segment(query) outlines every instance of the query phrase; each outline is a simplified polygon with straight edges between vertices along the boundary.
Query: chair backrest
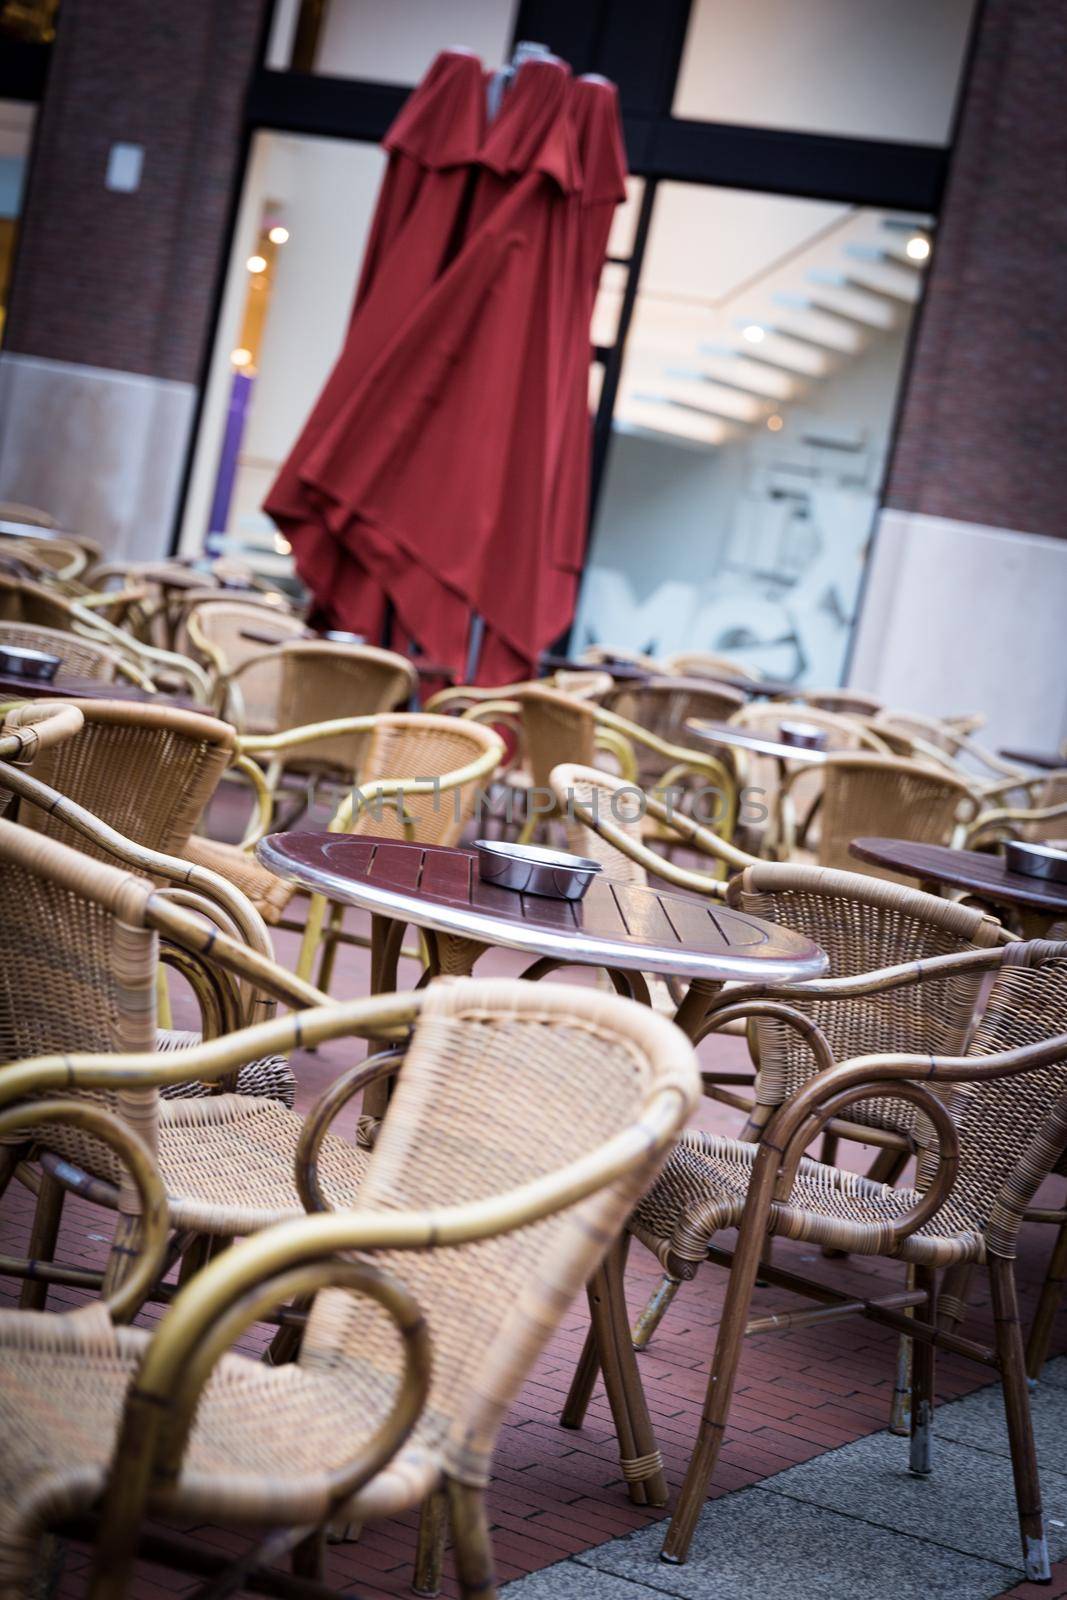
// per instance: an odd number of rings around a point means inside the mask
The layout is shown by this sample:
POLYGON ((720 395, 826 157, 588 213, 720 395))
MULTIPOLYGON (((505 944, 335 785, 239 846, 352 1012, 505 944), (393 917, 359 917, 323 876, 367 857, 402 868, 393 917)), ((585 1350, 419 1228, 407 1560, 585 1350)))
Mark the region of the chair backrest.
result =
POLYGON ((693 718, 710 721, 727 721, 746 705, 745 694, 726 685, 702 678, 658 677, 643 683, 620 685, 605 699, 605 707, 675 746, 694 746, 694 736, 687 724, 693 718))
POLYGON ((580 699, 588 699, 599 702, 613 689, 613 680, 608 672, 595 670, 586 671, 559 669, 553 673, 548 681, 548 685, 580 699))
POLYGON ((189 610, 184 620, 184 634, 189 644, 211 670, 216 681, 256 657, 255 664, 243 671, 224 702, 220 699, 215 701, 220 711, 230 710, 237 725, 246 733, 270 733, 277 730, 284 661, 280 650, 271 650, 262 640, 246 636, 251 633, 272 634, 280 642, 304 637, 306 629, 302 620, 271 605, 264 597, 235 599, 219 597, 219 591, 209 591, 189 610))
POLYGON ((647 874, 643 865, 632 860, 594 828, 576 816, 575 806, 587 811, 595 818, 603 818, 624 832, 637 843, 641 843, 642 794, 634 785, 619 777, 592 767, 571 763, 560 763, 550 773, 550 784, 563 820, 569 851, 599 861, 607 875, 616 880, 642 887, 647 885, 647 874))
POLYGON ((15 502, 0 502, 0 520, 9 521, 44 528, 54 528, 56 524, 55 519, 48 513, 38 508, 15 502))
POLYGON ((552 769, 562 761, 592 766, 595 751, 596 713, 593 703, 539 684, 524 687, 518 697, 521 710, 522 730, 526 761, 534 784, 540 788, 549 788, 552 769))
POLYGON ((27 578, 22 578, 0 571, 0 620, 29 623, 69 632, 73 628, 74 616, 71 602, 58 592, 27 578))
MULTIPOLYGON (((950 844, 957 822, 973 816, 975 806, 969 787, 961 780, 928 764, 862 752, 833 753, 819 769, 822 777, 822 803, 818 823, 817 857, 822 866, 861 871, 861 865, 849 852, 850 841, 860 836, 883 836, 944 845, 950 844)), ((898 874, 871 867, 871 875, 907 882, 898 874)))
MULTIPOLYGON (((77 702, 86 721, 80 734, 42 753, 33 766, 33 775, 137 843, 165 853, 179 856, 236 750, 236 735, 229 725, 207 715, 156 705, 102 700, 77 702)), ((18 817, 25 826, 92 853, 93 846, 38 808, 24 803, 18 817)))
MULTIPOLYGON (((457 842, 501 751, 500 739, 490 728, 460 719, 424 713, 381 714, 367 740, 357 778, 364 785, 376 779, 437 779, 488 756, 484 771, 454 789, 435 794, 405 796, 404 813, 415 819, 413 838, 423 844, 451 845, 457 842)), ((391 838, 408 838, 396 809, 387 802, 379 806, 372 803, 359 813, 353 832, 391 838)))
MULTIPOLYGON (((735 908, 804 934, 827 952, 831 978, 856 976, 890 966, 996 945, 1009 937, 996 918, 909 887, 849 872, 802 865, 759 862, 743 870, 727 886, 727 901, 735 908)), ((932 980, 858 998, 789 1000, 790 1007, 806 1014, 824 1031, 837 1062, 879 1052, 959 1054, 964 1050, 983 981, 980 973, 932 980)), ((811 1077, 817 1067, 808 1044, 794 1029, 773 1019, 756 1019, 753 1024, 758 1050, 757 1104, 777 1107, 811 1077)), ((851 1121, 913 1132, 916 1118, 910 1104, 887 1100, 861 1102, 846 1113, 851 1121)))
MULTIPOLYGON (((278 731, 349 717, 357 717, 390 711, 406 703, 417 687, 417 674, 411 663, 399 654, 373 647, 318 640, 290 640, 280 647, 282 675, 277 714, 278 731)), ((294 747, 286 752, 286 764, 306 762, 336 766, 348 773, 360 767, 363 737, 350 735, 294 747)))
POLYGON ((79 544, 56 536, 44 536, 36 539, 6 534, 0 527, 0 551, 5 556, 23 562, 47 580, 71 582, 81 577, 89 563, 89 556, 79 544))
POLYGON ((709 652, 677 652, 664 658, 662 666, 667 672, 685 677, 720 679, 723 675, 747 678, 757 683, 763 675, 759 669, 730 657, 709 652))
POLYGON ((119 674, 120 656, 111 648, 63 630, 23 622, 0 621, 0 648, 5 645, 36 650, 59 657, 63 671, 73 676, 104 682, 113 682, 119 674))
MULTIPOLYGON (((1020 1219, 1018 1193, 1030 1182, 1040 1181, 1053 1167, 1061 1154, 1062 1138, 1050 1142, 1040 1137, 1054 1111, 1062 1118, 1067 1110, 1067 1057, 1048 1066, 1013 1077, 953 1087, 951 1102, 960 1144, 959 1172, 953 1190, 954 1199, 964 1202, 983 1224, 992 1220, 987 1242, 1002 1253, 1010 1254, 1020 1219)), ((1067 943, 1035 941, 1010 945, 989 994, 981 1020, 967 1054, 977 1058, 1042 1042, 1067 1032, 1067 943)), ((929 1162, 920 1162, 921 1182, 933 1170, 929 1162)))
MULTIPOLYGON (((643 1007, 586 989, 506 980, 467 980, 431 985, 360 1191, 360 1210, 390 1212, 478 1202, 547 1176, 593 1153, 651 1116, 653 1103, 671 1096, 679 1129, 700 1095, 692 1048, 677 1029, 643 1007)), ((395 1271, 419 1302, 428 1320, 434 1355, 430 1395, 419 1425, 419 1447, 444 1454, 445 1468, 466 1482, 484 1477, 505 1407, 661 1162, 637 1159, 626 1175, 576 1204, 520 1229, 467 1246, 375 1254, 380 1266, 395 1271)), ((396 1334, 374 1307, 342 1290, 319 1293, 309 1318, 300 1358, 301 1365, 333 1364, 347 1357, 382 1373, 399 1370, 396 1334)))
POLYGON ((868 716, 872 717, 882 710, 884 703, 876 697, 853 689, 826 689, 822 690, 801 691, 799 696, 805 703, 818 709, 849 715, 868 716))
MULTIPOLYGON (((156 936, 146 926, 145 907, 153 888, 149 882, 17 824, 0 819, 0 1063, 45 1053, 151 1051, 155 1041, 156 936)), ((49 1125, 45 1136, 50 1147, 109 1182, 121 1182, 121 1167, 108 1146, 64 1124, 49 1125)), ((152 1148, 156 1137, 156 1091, 134 1089, 119 1091, 92 1091, 91 1097, 130 1121, 152 1148)))

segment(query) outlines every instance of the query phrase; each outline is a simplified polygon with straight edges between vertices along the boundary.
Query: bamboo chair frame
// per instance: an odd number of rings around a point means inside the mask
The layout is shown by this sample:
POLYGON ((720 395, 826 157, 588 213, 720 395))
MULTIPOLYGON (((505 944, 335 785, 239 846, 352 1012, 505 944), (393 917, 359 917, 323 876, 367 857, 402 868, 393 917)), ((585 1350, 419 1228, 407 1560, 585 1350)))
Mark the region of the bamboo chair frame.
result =
POLYGON ((295 639, 308 637, 306 625, 297 615, 268 604, 264 597, 234 597, 222 591, 207 591, 189 606, 184 622, 185 639, 191 651, 201 658, 211 676, 212 702, 218 713, 232 722, 241 733, 274 731, 276 704, 272 707, 271 726, 250 726, 244 695, 234 676, 247 661, 264 659, 275 666, 280 679, 280 666, 273 651, 265 651, 259 646, 242 647, 240 658, 234 661, 218 639, 211 636, 210 627, 212 620, 220 618, 239 622, 243 617, 251 628, 266 625, 279 631, 279 643, 286 634, 295 639))
MULTIPOLYGON (((67 1486, 41 1506, 28 1491, 7 1518, 7 1544, 49 1525, 62 1527, 99 1502, 90 1600, 117 1600, 127 1592, 145 1516, 176 1513, 211 1494, 213 1507, 284 1534, 265 1539, 248 1561, 222 1566, 220 1594, 248 1577, 256 1563, 291 1548, 298 1553, 297 1574, 321 1577, 321 1529, 340 1512, 359 1517, 394 1514, 444 1491, 450 1504, 463 1600, 494 1600, 496 1591, 483 1493, 503 1412, 566 1306, 592 1273, 599 1286, 606 1269, 601 1263, 633 1199, 656 1173, 700 1092, 692 1049, 671 1025, 613 997, 513 980, 471 981, 313 1011, 198 1049, 197 1071, 222 1073, 242 1051, 320 1043, 337 1037, 414 1033, 400 1098, 376 1158, 382 1176, 362 1210, 309 1216, 250 1237, 204 1268, 180 1293, 153 1335, 110 1333, 136 1382, 114 1392, 115 1448, 109 1465, 74 1471, 67 1486), (306 1296, 330 1284, 371 1296, 392 1319, 403 1341, 399 1386, 378 1430, 336 1466, 326 1462, 292 1483, 260 1472, 261 1483, 197 1473, 193 1415, 201 1438, 219 1404, 210 1382, 224 1353, 246 1326, 296 1295, 306 1296), (417 1156, 403 1130, 436 1097, 433 1028, 484 1030, 496 1017, 509 1029, 560 1027, 594 1057, 605 1104, 587 1124, 571 1116, 552 1169, 522 1176, 503 1194, 475 1181, 476 1198, 397 1209, 388 1202, 417 1156), (427 1299, 424 1309, 396 1275, 427 1281, 434 1255, 446 1247, 460 1265, 465 1248, 510 1238, 520 1289, 498 1304, 457 1367, 447 1359, 449 1312, 427 1299), (421 1453, 390 1466, 430 1400, 448 1426, 425 1435, 421 1453), (559 1216, 548 1239, 536 1225, 559 1216), (379 1261, 339 1260, 355 1251, 379 1261), (431 1338, 439 1352, 429 1379, 431 1338)), ((0 1136, 42 1115, 42 1102, 17 1103, 59 1088, 111 1089, 156 1075, 156 1062, 137 1056, 38 1059, 0 1074, 0 1136)), ((7 1343, 16 1370, 21 1349, 59 1347, 87 1354, 131 1298, 70 1320, 69 1337, 52 1319, 0 1318, 0 1354, 7 1343)), ((145 1282, 159 1273, 162 1245, 151 1165, 141 1160, 146 1247, 137 1265, 145 1282)), ((541 1069, 535 1059, 521 1062, 512 1094, 541 1069)), ((280 1592, 321 1597, 324 1590, 294 1581, 280 1592)), ((320 1343, 335 1313, 315 1307, 320 1343)), ((484 1075, 491 1057, 476 1039, 475 1067, 484 1075)), ((608 1351, 620 1336, 597 1311, 608 1351)), ((70 1102, 44 1101, 50 1115, 70 1114, 70 1102)), ((250 1364, 270 1392, 272 1374, 250 1364)))
MULTIPOLYGON (((995 808, 981 812, 967 828, 963 838, 963 847, 970 849, 985 847, 1011 840, 1060 837, 1067 836, 1067 799, 1056 803, 1028 807, 1010 806, 995 808), (1046 830, 1045 824, 1059 822, 1062 818, 1063 830, 1057 836, 1046 830)), ((1067 784, 1067 769, 1043 774, 1043 783, 1061 789, 1067 784)))
MULTIPOLYGON (((924 1475, 930 1472, 935 1350, 943 1347, 998 1370, 1003 1384, 1026 1576, 1034 1582, 1047 1582, 1050 1574, 1014 1274, 1017 1231, 1042 1181, 1067 1149, 1067 1033, 1050 1033, 1061 1024, 1066 946, 1035 940, 896 969, 893 986, 926 981, 935 973, 1001 969, 982 1026, 993 1029, 964 1056, 877 1054, 836 1065, 823 1035, 785 1002, 796 994, 834 981, 779 988, 774 999, 724 997, 706 1031, 723 1027, 735 1014, 778 1015, 807 1033, 821 1069, 778 1110, 758 1147, 698 1135, 691 1149, 714 1148, 727 1160, 746 1150, 749 1173, 742 1198, 704 1203, 701 1225, 690 1237, 683 1229, 662 1244, 669 1263, 683 1271, 706 1259, 731 1269, 699 1435, 663 1549, 663 1560, 683 1562, 721 1450, 744 1336, 858 1313, 895 1329, 915 1341, 911 1428, 911 1471, 924 1475), (919 1188, 890 1206, 882 1186, 848 1178, 803 1157, 812 1140, 855 1104, 888 1094, 910 1102, 934 1131, 927 1139, 919 1188), (916 1288, 903 1294, 857 1300, 814 1280, 777 1268, 767 1259, 768 1241, 776 1234, 914 1262, 916 1288), (956 1202, 957 1188, 985 1163, 972 1141, 969 1168, 961 1167, 960 1127, 967 1126, 967 1106, 991 1084, 1052 1068, 1057 1072, 1037 1086, 1033 1125, 1013 1127, 1013 1143, 998 1162, 981 1215, 976 1200, 956 1202), (996 1344, 991 1348, 956 1334, 939 1313, 935 1271, 959 1262, 985 1260, 993 1292, 996 1344), (822 1309, 789 1317, 749 1319, 750 1301, 756 1277, 813 1298, 822 1309), (1040 1039, 997 1051, 998 1036, 1019 1038, 1014 985, 1034 984, 1029 1020, 1040 1039), (817 1211, 820 1181, 842 1190, 842 1209, 817 1211), (739 1224, 737 1247, 731 1253, 711 1243, 717 1230, 739 1224), (843 1214, 849 1193, 855 1196, 854 1218, 843 1214), (958 1101, 952 1087, 969 1086, 969 1096, 958 1101), (948 1103, 932 1091, 941 1085, 949 1094, 948 1103)), ((630 1230, 654 1248, 648 1223, 664 1185, 686 1178, 672 1162, 631 1219, 630 1230)))
POLYGON ((660 671, 679 676, 706 677, 713 680, 720 680, 723 674, 749 679, 755 684, 760 682, 764 675, 758 668, 741 662, 732 657, 711 652, 693 651, 687 652, 683 651, 666 656, 660 664, 660 671))
POLYGON ((612 689, 614 681, 608 672, 592 669, 581 671, 560 669, 542 678, 489 687, 466 685, 451 686, 438 691, 425 702, 424 711, 442 714, 460 714, 482 702, 513 699, 530 687, 545 687, 557 689, 578 699, 599 700, 612 689))

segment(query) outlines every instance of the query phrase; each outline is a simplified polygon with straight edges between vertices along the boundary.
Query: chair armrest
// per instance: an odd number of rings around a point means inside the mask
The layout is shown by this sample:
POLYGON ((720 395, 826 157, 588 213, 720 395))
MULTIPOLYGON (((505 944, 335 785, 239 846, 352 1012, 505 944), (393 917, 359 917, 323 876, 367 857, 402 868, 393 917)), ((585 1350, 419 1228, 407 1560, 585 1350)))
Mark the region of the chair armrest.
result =
POLYGON ((716 1014, 721 1007, 770 997, 777 1001, 850 999, 890 991, 928 980, 995 970, 1003 965, 1009 946, 1019 942, 1010 936, 1002 945, 952 953, 874 970, 868 973, 835 978, 818 978, 790 984, 773 982, 740 984, 725 991, 711 1003, 710 1012, 716 1014))
POLYGON ((1067 817, 1067 800, 1051 806, 1032 808, 1005 807, 982 813, 970 824, 964 838, 964 847, 971 848, 974 842, 984 834, 999 838, 1010 838, 1013 832, 1012 824, 1025 824, 1048 821, 1067 817))
POLYGON ((113 1322, 125 1321, 135 1315, 163 1270, 169 1232, 169 1215, 165 1186, 149 1149, 129 1124, 100 1105, 79 1099, 33 1100, 26 1102, 18 1092, 11 1093, 5 1080, 0 1098, 0 1141, 23 1131, 29 1133, 47 1123, 68 1123, 96 1137, 111 1148, 119 1158, 137 1194, 140 1232, 135 1261, 104 1303, 113 1322))
POLYGON ((83 713, 77 706, 57 701, 31 702, 14 706, 5 716, 0 731, 0 760, 30 766, 39 753, 80 732, 84 725, 83 713))
POLYGON ((628 832, 610 819, 595 815, 572 799, 568 802, 574 817, 629 859, 673 886, 722 899, 725 895, 726 883, 705 874, 679 867, 654 851, 642 841, 634 839, 628 832))
POLYGON ((410 1435, 426 1404, 432 1376, 432 1346, 426 1322, 417 1301, 399 1279, 369 1262, 320 1255, 289 1266, 267 1260, 252 1280, 219 1258, 209 1276, 186 1286, 168 1309, 149 1345, 135 1381, 127 1392, 110 1476, 103 1503, 94 1561, 94 1578, 103 1572, 124 1586, 132 1560, 127 1530, 139 1522, 156 1485, 166 1488, 179 1475, 201 1394, 219 1360, 249 1327, 279 1307, 337 1286, 372 1299, 392 1322, 402 1347, 403 1367, 398 1389, 384 1418, 347 1464, 324 1471, 329 1500, 339 1507, 390 1462, 410 1435))
POLYGON ((398 1047, 374 1055, 342 1074, 320 1095, 308 1112, 302 1123, 295 1160, 297 1189, 308 1213, 332 1211, 322 1191, 318 1173, 318 1152, 329 1128, 337 1116, 353 1097, 371 1084, 393 1075, 399 1070, 406 1053, 406 1047, 398 1047))

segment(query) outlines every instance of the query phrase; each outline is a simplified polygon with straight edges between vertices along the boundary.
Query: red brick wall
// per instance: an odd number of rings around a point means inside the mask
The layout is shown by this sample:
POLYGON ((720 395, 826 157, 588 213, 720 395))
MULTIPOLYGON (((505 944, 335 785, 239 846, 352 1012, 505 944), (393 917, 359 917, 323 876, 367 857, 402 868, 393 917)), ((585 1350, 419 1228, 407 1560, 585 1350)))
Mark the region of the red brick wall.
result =
POLYGON ((889 482, 888 503, 895 508, 1019 530, 1067 536, 1067 201, 1067 8, 1061 0, 987 0, 954 158, 889 482))
POLYGON ((5 340, 8 351, 186 381, 198 378, 235 175, 245 86, 255 61, 266 0, 64 0, 46 95, 41 112, 5 340), (146 149, 140 189, 118 194, 104 188, 108 154, 114 142, 141 144, 146 149))

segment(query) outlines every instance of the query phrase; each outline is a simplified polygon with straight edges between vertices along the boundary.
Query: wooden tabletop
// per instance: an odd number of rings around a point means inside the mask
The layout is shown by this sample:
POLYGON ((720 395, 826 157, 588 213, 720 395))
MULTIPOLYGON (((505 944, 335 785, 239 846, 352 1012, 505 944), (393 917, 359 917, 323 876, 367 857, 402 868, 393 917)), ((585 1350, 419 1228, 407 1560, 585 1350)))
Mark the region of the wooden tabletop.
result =
POLYGON ((1041 770, 1056 770, 1067 768, 1067 754, 1051 751, 1020 750, 1004 749, 999 752, 1003 759, 1031 766, 1041 770))
POLYGON ((1002 857, 984 853, 890 838, 857 838, 850 843, 850 852, 860 859, 926 882, 938 883, 965 890, 991 902, 1017 906, 1057 916, 1067 916, 1067 883, 1060 884, 1010 871, 1002 857))
POLYGON ((61 672, 48 682, 11 673, 0 673, 0 698, 25 700, 58 699, 101 699, 153 703, 211 713, 208 707, 197 705, 190 696, 159 693, 153 694, 124 678, 110 683, 76 676, 61 672))
MULTIPOLYGON (((825 763, 830 751, 790 744, 778 739, 730 724, 705 721, 695 718, 688 721, 687 726, 690 733, 702 742, 714 746, 736 748, 774 757, 780 760, 791 760, 815 765, 825 763)), ((786 713, 782 720, 794 720, 786 713)), ((798 716, 795 720, 804 720, 798 716)))
POLYGON ((702 898, 632 886, 599 875, 580 903, 520 894, 480 881, 473 849, 434 847, 325 832, 271 834, 256 845, 259 860, 276 874, 311 891, 419 926, 540 955, 607 967, 691 978, 790 981, 818 977, 828 965, 826 954, 801 935, 702 898))

